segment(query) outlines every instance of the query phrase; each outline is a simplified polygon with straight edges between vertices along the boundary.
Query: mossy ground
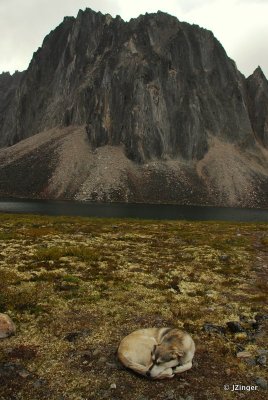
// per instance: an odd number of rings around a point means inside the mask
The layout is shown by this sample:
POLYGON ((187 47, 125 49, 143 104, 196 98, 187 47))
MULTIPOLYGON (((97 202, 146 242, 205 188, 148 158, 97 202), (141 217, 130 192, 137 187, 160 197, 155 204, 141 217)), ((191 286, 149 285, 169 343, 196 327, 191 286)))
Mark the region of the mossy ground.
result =
POLYGON ((268 239, 267 224, 256 224, 213 222, 153 221, 11 215, 2 214, 0 220, 0 312, 8 313, 17 325, 16 336, 0 341, 0 362, 24 367, 30 374, 25 377, 15 373, 3 379, 0 386, 0 399, 50 400, 107 399, 167 399, 172 390, 175 398, 193 396, 195 400, 244 398, 257 399, 265 398, 263 391, 231 393, 223 390, 223 384, 254 384, 255 377, 265 377, 266 367, 251 366, 235 357, 238 348, 249 350, 254 356, 260 348, 267 349, 267 329, 255 335, 206 333, 203 328, 205 322, 223 326, 229 321, 254 318, 257 313, 267 314, 267 289, 268 239), (191 370, 169 381, 149 381, 120 367, 116 360, 116 349, 121 339, 135 329, 152 326, 172 326, 185 328, 195 339, 197 347, 194 366, 191 370), (109 388, 112 383, 116 383, 116 389, 109 388))

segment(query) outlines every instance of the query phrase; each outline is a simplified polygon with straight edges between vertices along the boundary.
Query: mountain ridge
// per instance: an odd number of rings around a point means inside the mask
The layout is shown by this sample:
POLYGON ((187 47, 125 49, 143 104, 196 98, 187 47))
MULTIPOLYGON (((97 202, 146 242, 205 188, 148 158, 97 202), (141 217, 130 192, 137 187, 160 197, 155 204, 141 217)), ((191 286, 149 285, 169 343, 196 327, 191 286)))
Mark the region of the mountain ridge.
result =
MULTIPOLYGON (((44 155, 45 166, 36 165, 32 170, 44 177, 43 188, 38 184, 29 196, 56 198, 75 198, 81 200, 133 201, 193 203, 208 204, 267 207, 268 167, 268 82, 259 66, 247 79, 238 70, 234 61, 228 58, 223 47, 210 31, 178 20, 165 13, 147 14, 126 22, 118 16, 114 18, 87 9, 79 12, 76 18, 67 16, 60 25, 45 37, 42 46, 35 52, 27 70, 14 77, 0 74, 0 179, 6 174, 11 182, 1 179, 0 194, 21 196, 12 181, 17 182, 16 173, 21 161, 27 171, 31 166, 14 156, 15 165, 8 164, 6 154, 17 153, 18 147, 35 135, 45 137, 42 132, 62 131, 62 138, 55 136, 55 147, 51 153, 44 155), (52 175, 58 176, 62 158, 59 149, 63 151, 69 151, 70 176, 75 176, 80 185, 64 185, 52 175), (77 145, 83 155, 84 163, 76 160, 79 165, 80 177, 72 160, 72 149, 75 145, 75 136, 78 128, 77 145), (110 184, 105 172, 105 161, 114 169, 110 184), (95 176, 86 164, 92 163, 95 176), (87 155, 80 144, 87 148, 87 155), (98 183, 96 178, 101 170, 98 183), (97 161, 96 154, 102 158, 97 161)), ((43 154, 39 147, 39 159, 41 163, 43 154)), ((24 197, 28 193, 20 186, 24 197)), ((62 168, 69 169, 64 161, 62 168)))

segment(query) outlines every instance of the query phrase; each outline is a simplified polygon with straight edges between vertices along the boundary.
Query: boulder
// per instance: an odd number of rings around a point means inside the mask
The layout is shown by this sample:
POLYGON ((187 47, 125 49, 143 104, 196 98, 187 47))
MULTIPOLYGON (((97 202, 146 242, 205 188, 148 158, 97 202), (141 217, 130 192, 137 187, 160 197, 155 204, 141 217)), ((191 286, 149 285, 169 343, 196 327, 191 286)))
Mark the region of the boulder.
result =
POLYGON ((6 338, 14 334, 16 330, 15 325, 9 316, 5 314, 1 313, 0 314, 0 339, 6 338))

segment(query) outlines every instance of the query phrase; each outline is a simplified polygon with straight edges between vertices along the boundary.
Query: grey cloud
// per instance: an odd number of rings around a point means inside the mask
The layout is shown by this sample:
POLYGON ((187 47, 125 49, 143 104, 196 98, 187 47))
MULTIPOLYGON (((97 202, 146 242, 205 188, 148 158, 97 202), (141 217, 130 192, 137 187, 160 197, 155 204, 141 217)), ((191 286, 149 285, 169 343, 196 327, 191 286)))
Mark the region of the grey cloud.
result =
MULTIPOLYGON (((137 12, 141 9, 149 8, 159 2, 132 0, 130 4, 123 0, 0 0, 0 13, 1 17, 0 32, 1 37, 0 46, 0 71, 9 69, 12 73, 15 69, 25 69, 30 61, 33 53, 42 43, 44 37, 62 21, 64 16, 71 15, 76 16, 79 9, 89 7, 97 11, 108 13, 114 16, 129 7, 130 12, 137 12)), ((253 18, 250 12, 241 24, 237 20, 237 30, 232 33, 234 38, 231 42, 236 42, 238 29, 245 29, 245 34, 239 40, 239 44, 234 43, 231 48, 231 55, 237 63, 239 69, 246 74, 250 74, 259 63, 268 77, 268 70, 267 44, 268 29, 266 25, 259 30, 257 17, 267 11, 268 0, 226 0, 229 8, 231 3, 237 7, 232 12, 238 12, 247 5, 252 10, 258 10, 253 18)), ((206 28, 206 23, 199 22, 201 11, 206 12, 206 22, 213 20, 217 17, 217 5, 222 4, 222 0, 166 0, 161 7, 162 11, 168 10, 170 13, 174 9, 173 15, 177 15, 180 20, 186 20, 191 14, 195 16, 194 22, 206 28)), ((225 47, 226 36, 230 35, 230 27, 227 20, 225 29, 220 37, 214 32, 225 47)), ((230 49, 226 48, 228 54, 230 49)))
POLYGON ((268 36, 268 28, 264 27, 264 28, 245 36, 244 40, 234 49, 236 56, 237 60, 239 60, 238 64, 238 68, 242 70, 247 76, 252 74, 259 64, 268 79, 268 65, 267 48, 267 44, 266 40, 262 40, 268 36))
POLYGON ((45 36, 63 20, 64 16, 71 15, 76 16, 79 9, 89 7, 95 10, 101 10, 108 13, 116 14, 117 2, 110 0, 51 0, 0 0, 0 13, 1 17, 0 34, 2 39, 0 43, 0 52, 1 56, 0 63, 0 72, 9 70, 12 72, 16 69, 25 69, 30 61, 33 53, 42 43, 45 36))

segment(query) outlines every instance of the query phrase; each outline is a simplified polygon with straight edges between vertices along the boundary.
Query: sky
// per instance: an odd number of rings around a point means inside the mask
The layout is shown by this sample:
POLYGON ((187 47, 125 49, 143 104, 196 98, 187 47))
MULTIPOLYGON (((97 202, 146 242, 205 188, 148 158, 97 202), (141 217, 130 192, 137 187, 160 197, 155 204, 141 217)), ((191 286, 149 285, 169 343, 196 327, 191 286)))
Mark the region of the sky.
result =
POLYGON ((100 11, 104 14, 108 13, 114 16, 119 15, 126 21, 146 12, 156 12, 160 10, 175 16, 180 20, 196 24, 204 28, 211 30, 224 47, 227 53, 236 63, 238 68, 245 76, 249 76, 259 65, 268 79, 268 0, 125 0, 0 0, 0 72, 7 71, 12 73, 16 70, 23 70, 27 68, 33 53, 40 47, 45 36, 53 29, 62 22, 64 16, 76 16, 79 10, 88 7, 96 11, 100 11))

